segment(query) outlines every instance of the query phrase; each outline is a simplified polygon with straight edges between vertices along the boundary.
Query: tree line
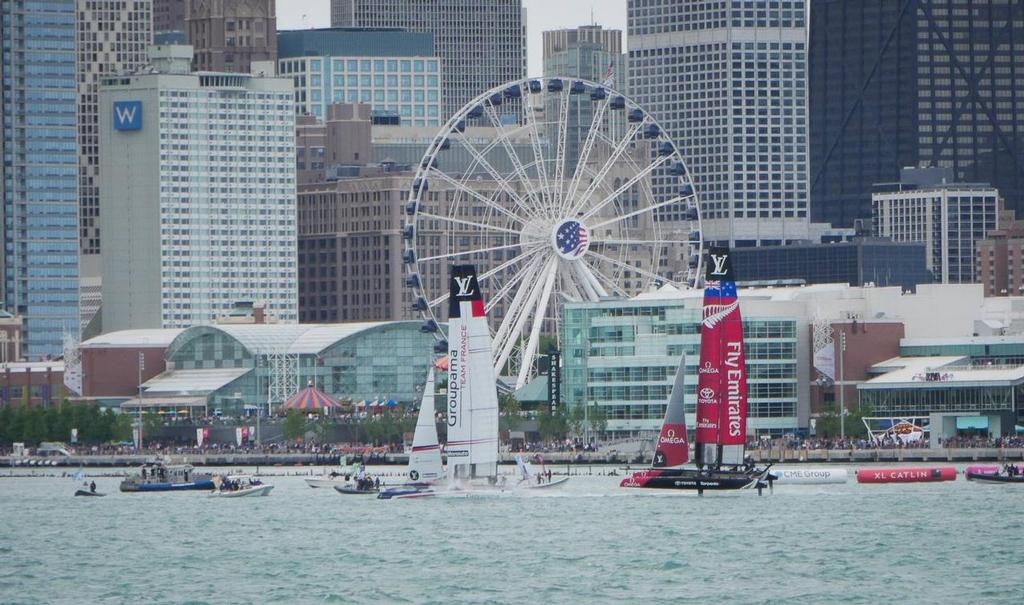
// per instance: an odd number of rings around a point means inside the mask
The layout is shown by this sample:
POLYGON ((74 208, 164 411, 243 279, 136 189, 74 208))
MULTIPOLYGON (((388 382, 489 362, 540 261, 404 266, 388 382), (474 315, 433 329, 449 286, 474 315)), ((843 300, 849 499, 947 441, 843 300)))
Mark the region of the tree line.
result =
POLYGON ((58 406, 48 408, 29 406, 0 406, 0 444, 9 445, 15 442, 22 442, 32 447, 44 441, 70 442, 72 429, 78 429, 78 442, 82 444, 96 444, 131 440, 133 419, 130 415, 118 414, 109 409, 101 410, 96 404, 72 404, 64 402, 58 406))

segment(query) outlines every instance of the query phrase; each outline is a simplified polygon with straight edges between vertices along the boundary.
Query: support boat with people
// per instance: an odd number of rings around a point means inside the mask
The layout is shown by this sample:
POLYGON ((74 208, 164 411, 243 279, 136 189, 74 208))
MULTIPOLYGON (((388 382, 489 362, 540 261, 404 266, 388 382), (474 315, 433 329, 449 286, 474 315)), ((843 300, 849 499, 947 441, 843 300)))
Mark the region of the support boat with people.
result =
POLYGON ((214 490, 213 475, 209 473, 196 472, 190 464, 168 464, 163 460, 158 460, 142 465, 137 473, 126 478, 120 483, 120 492, 154 492, 200 490, 214 490))

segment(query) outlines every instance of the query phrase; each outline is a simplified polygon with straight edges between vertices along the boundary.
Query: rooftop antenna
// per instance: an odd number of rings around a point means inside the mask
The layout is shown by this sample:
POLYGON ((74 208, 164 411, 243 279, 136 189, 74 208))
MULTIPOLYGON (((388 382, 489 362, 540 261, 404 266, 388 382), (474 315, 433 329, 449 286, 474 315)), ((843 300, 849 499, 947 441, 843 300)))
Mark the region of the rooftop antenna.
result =
POLYGON ((592 3, 591 10, 591 25, 596 25, 596 22, 594 14, 594 7, 592 3))

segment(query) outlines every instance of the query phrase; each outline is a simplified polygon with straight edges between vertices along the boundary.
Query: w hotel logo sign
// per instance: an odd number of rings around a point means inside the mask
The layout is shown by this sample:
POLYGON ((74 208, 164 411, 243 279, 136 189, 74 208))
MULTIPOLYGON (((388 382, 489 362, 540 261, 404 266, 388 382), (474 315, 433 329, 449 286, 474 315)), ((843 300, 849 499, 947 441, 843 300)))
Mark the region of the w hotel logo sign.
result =
POLYGON ((119 131, 132 131, 141 130, 142 126, 143 112, 141 101, 121 101, 114 103, 113 108, 114 128, 119 131))

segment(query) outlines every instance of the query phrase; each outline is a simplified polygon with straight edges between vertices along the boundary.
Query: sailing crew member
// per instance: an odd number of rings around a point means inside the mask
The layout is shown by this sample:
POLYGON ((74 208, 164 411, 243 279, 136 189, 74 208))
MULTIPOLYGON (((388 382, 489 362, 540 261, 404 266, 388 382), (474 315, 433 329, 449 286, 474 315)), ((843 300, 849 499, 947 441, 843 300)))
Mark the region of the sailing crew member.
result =
POLYGON ((94 481, 93 480, 90 484, 90 491, 91 493, 95 493, 96 491, 96 485, 94 481))

